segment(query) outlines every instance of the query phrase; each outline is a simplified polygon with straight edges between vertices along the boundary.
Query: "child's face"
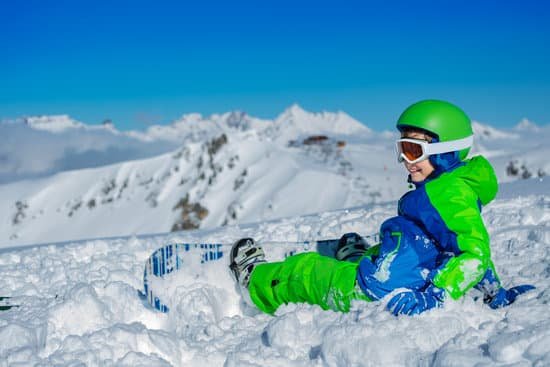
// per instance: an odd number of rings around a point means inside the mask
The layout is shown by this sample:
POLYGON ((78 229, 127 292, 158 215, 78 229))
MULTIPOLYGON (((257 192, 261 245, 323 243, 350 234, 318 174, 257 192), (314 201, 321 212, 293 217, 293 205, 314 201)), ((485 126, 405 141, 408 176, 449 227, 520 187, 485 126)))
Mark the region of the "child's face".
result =
MULTIPOLYGON (((434 168, 428 159, 411 164, 404 160, 404 164, 411 177, 412 182, 421 182, 425 180, 434 170, 434 168)), ((422 140, 429 141, 431 140, 429 136, 421 132, 409 131, 403 133, 402 136, 404 138, 409 138, 422 140)))

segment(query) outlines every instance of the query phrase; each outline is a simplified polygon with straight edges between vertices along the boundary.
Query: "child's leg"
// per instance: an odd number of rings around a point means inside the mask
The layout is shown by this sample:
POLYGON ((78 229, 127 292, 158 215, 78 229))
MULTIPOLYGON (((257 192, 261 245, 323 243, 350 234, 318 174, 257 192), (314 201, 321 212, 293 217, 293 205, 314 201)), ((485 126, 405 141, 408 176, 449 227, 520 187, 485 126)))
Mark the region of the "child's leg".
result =
POLYGON ((273 314, 281 304, 292 303, 303 303, 316 304, 325 309, 345 312, 349 311, 351 301, 355 299, 369 300, 356 284, 357 268, 359 264, 340 261, 314 253, 305 253, 289 257, 282 262, 259 264, 252 272, 248 289, 252 300, 258 308, 267 313, 273 314))

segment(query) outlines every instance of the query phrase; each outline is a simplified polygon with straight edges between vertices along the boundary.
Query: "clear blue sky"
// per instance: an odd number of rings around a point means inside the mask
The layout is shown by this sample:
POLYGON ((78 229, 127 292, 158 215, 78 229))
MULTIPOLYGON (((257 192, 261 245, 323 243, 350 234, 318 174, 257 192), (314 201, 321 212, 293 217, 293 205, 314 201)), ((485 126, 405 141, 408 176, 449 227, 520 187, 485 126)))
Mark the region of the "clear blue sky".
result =
POLYGON ((550 124, 550 5, 545 1, 346 1, 176 1, 33 1, 3 1, 0 13, 0 119, 37 114, 68 114, 78 120, 91 124, 110 118, 120 129, 141 129, 152 123, 168 123, 185 113, 198 112, 206 115, 238 109, 263 118, 273 118, 294 102, 311 111, 342 110, 375 129, 391 128, 399 113, 409 104, 424 97, 446 99, 461 106, 474 119, 497 126, 512 126, 525 117, 540 124, 550 124))

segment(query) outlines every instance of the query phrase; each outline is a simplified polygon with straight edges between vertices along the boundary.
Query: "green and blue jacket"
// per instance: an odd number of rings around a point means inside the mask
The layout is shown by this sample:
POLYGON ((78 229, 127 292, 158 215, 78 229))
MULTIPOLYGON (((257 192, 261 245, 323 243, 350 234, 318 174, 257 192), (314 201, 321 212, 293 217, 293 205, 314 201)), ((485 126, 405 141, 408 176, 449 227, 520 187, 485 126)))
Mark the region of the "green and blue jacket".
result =
POLYGON ((405 288, 421 291, 431 284, 445 290, 446 294, 454 299, 458 299, 470 289, 480 283, 484 277, 499 282, 491 258, 488 232, 481 217, 481 208, 495 198, 498 188, 497 180, 493 169, 488 161, 481 155, 455 165, 449 169, 436 171, 430 178, 416 185, 416 189, 408 192, 399 200, 398 215, 385 221, 380 228, 381 244, 360 261, 357 278, 358 284, 369 298, 379 299, 398 288, 405 288), (371 286, 373 278, 377 283, 376 287, 371 286))

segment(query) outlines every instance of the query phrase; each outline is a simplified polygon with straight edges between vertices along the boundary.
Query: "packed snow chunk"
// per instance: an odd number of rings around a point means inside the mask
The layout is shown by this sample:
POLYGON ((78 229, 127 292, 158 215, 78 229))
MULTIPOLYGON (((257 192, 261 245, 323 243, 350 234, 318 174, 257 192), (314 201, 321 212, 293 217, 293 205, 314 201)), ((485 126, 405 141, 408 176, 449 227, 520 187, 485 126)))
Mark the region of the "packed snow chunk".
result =
POLYGON ((36 350, 39 348, 37 335, 35 330, 15 323, 0 327, 0 358, 4 358, 8 355, 26 348, 30 348, 36 350))
POLYGON ((503 333, 492 336, 488 342, 488 350, 491 356, 498 362, 506 363, 535 362, 541 357, 550 356, 550 343, 542 341, 550 341, 550 322, 543 322, 542 324, 521 330, 506 331, 506 328, 503 333))
POLYGON ((215 324, 225 316, 225 308, 224 304, 227 298, 225 290, 199 283, 195 286, 190 288, 184 287, 179 287, 175 293, 172 303, 176 305, 169 314, 170 322, 176 333, 181 336, 188 336, 204 341, 210 340, 215 336, 210 333, 213 329, 205 329, 205 325, 215 324))
POLYGON ((389 333, 376 331, 359 324, 347 324, 345 325, 333 326, 327 330, 321 349, 320 353, 325 363, 330 366, 357 366, 361 365, 370 366, 386 366, 411 365, 416 365, 425 354, 415 345, 414 341, 405 334, 395 331, 389 333), (411 363, 413 360, 417 363, 411 363))
POLYGON ((293 360, 302 358, 309 359, 311 351, 321 344, 322 338, 322 331, 333 322, 335 316, 340 316, 343 314, 337 314, 331 311, 327 312, 323 311, 320 307, 303 304, 296 305, 291 304, 281 307, 277 312, 277 317, 271 319, 262 334, 262 341, 265 346, 277 349, 281 355, 293 360))
POLYGON ((48 365, 64 365, 71 361, 79 361, 87 365, 101 366, 108 365, 120 365, 112 362, 129 358, 128 354, 134 352, 139 353, 139 360, 159 361, 165 364, 174 365, 184 365, 188 358, 183 353, 186 349, 185 342, 176 339, 170 334, 160 331, 151 331, 138 323, 127 325, 119 324, 80 336, 74 335, 69 335, 48 358, 48 365))
POLYGON ((466 315, 461 312, 461 305, 457 303, 452 303, 441 309, 436 309, 420 315, 395 317, 385 310, 385 303, 374 302, 362 305, 358 303, 349 315, 341 316, 339 322, 334 322, 322 333, 323 337, 319 352, 320 357, 326 365, 333 366, 414 366, 430 364, 434 357, 434 353, 445 343, 478 324, 480 318, 473 313, 468 312, 470 306, 466 305, 466 315))
POLYGON ((125 283, 117 281, 108 283, 105 287, 97 290, 97 294, 101 301, 114 317, 112 321, 123 323, 127 323, 140 322, 152 328, 159 327, 162 325, 159 318, 151 318, 149 314, 143 312, 144 306, 143 302, 137 295, 136 289, 125 283))
POLYGON ((156 356, 165 360, 174 365, 182 365, 194 352, 189 352, 185 342, 181 339, 175 338, 173 334, 159 330, 150 330, 140 323, 133 323, 131 324, 117 324, 111 327, 97 331, 89 336, 89 342, 95 349, 108 351, 109 355, 105 355, 105 359, 117 360, 125 357, 129 351, 137 351, 148 356, 156 356))
POLYGON ((50 337, 57 338, 66 335, 82 335, 88 332, 96 330, 102 327, 108 326, 113 315, 110 309, 100 300, 98 295, 94 288, 88 284, 78 283, 67 293, 65 301, 53 307, 49 319, 49 325, 48 332, 50 337))
POLYGON ((161 358, 157 356, 153 356, 142 354, 144 353, 129 352, 122 358, 116 361, 116 365, 120 367, 148 367, 152 366, 161 367, 172 367, 172 364, 161 358))

